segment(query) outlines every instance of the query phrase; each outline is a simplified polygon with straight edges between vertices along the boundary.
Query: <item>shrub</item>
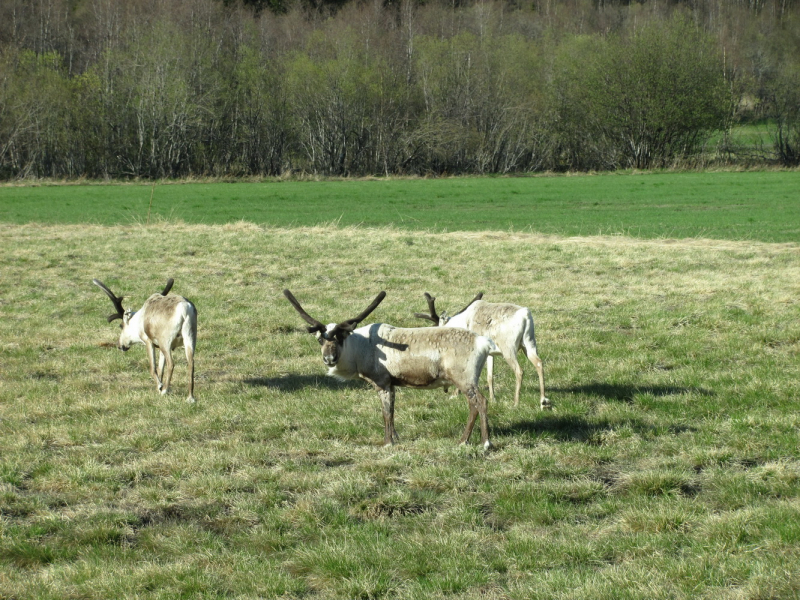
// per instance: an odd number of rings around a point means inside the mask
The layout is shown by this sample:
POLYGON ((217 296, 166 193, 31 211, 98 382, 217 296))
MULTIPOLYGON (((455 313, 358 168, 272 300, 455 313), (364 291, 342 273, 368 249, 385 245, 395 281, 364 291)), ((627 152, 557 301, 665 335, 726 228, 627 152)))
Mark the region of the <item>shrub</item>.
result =
POLYGON ((712 40, 684 17, 677 15, 665 23, 651 22, 627 36, 580 37, 564 43, 557 57, 554 75, 555 132, 559 144, 561 164, 565 168, 646 168, 663 165, 696 152, 712 131, 723 128, 731 112, 731 96, 724 75, 721 57, 712 40))

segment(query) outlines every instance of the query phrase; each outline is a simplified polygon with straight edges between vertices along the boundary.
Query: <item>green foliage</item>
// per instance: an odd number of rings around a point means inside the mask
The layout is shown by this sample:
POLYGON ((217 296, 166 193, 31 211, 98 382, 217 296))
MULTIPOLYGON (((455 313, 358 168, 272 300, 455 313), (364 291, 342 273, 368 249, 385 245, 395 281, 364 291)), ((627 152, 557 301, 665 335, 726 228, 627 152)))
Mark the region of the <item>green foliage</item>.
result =
MULTIPOLYGON (((790 166, 800 165, 800 60, 797 53, 786 57, 777 73, 771 87, 772 95, 776 113, 774 143, 775 149, 778 159, 783 165, 790 166)), ((800 52, 800 35, 796 36, 794 45, 800 52)))
POLYGON ((305 51, 292 54, 287 60, 285 72, 288 101, 292 108, 298 142, 303 151, 305 168, 315 173, 342 175, 389 172, 390 160, 394 170, 404 151, 402 143, 407 108, 402 101, 401 72, 396 61, 372 50, 356 28, 347 27, 342 30, 314 32, 305 51))
POLYGON ((604 2, 565 0, 530 5, 413 3, 316 3, 306 11, 284 2, 220 2, 216 0, 183 0, 179 6, 110 0, 102 6, 78 0, 48 12, 48 4, 15 2, 0 8, 0 178, 174 178, 200 176, 276 176, 296 172, 339 176, 518 173, 535 171, 620 169, 777 160, 790 166, 797 163, 797 61, 800 24, 794 3, 753 11, 753 3, 722 4, 706 12, 704 3, 604 2), (730 128, 733 117, 770 124, 770 138, 755 146, 738 144, 730 128))
POLYGON ((626 37, 612 36, 605 40, 594 37, 579 37, 561 48, 556 69, 555 106, 563 148, 565 168, 604 168, 665 166, 676 159, 694 155, 711 131, 723 129, 730 113, 731 97, 724 76, 721 56, 708 36, 679 14, 665 23, 649 22, 626 37))
POLYGON ((56 52, 39 54, 26 50, 7 49, 0 56, 3 74, 0 78, 0 175, 13 175, 54 176, 69 169, 69 162, 72 158, 69 133, 74 125, 71 120, 70 109, 72 105, 71 83, 65 72, 62 57, 56 52))
POLYGON ((544 113, 541 89, 545 76, 538 45, 517 36, 483 37, 467 32, 443 39, 431 36, 421 36, 415 40, 415 68, 425 106, 424 119, 411 138, 413 153, 422 158, 434 172, 462 173, 466 172, 493 173, 539 169, 542 165, 545 133, 543 129, 544 113))
POLYGON ((216 116, 204 136, 209 141, 203 150, 214 172, 242 175, 261 173, 269 175, 280 175, 285 167, 291 149, 297 146, 288 108, 289 102, 285 82, 279 71, 280 65, 270 62, 266 63, 256 44, 253 33, 248 31, 248 41, 242 44, 229 75, 223 78, 222 84, 231 90, 231 94, 221 94, 215 99, 216 105, 213 112, 216 116), (217 164, 211 157, 228 154, 228 165, 224 168, 217 164))

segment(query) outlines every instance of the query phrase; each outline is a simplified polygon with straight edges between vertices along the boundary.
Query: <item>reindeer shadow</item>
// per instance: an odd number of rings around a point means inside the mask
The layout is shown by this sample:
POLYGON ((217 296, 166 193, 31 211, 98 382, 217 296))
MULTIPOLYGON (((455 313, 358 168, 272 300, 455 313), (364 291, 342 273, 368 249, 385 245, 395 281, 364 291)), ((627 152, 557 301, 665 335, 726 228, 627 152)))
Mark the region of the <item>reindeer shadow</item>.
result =
POLYGON ((275 390, 280 390, 286 392, 294 392, 309 388, 321 388, 329 390, 356 389, 360 389, 365 387, 365 382, 357 380, 347 381, 342 381, 323 375, 296 375, 292 374, 275 377, 257 377, 244 379, 243 384, 254 387, 264 387, 275 390))
POLYGON ((605 437, 603 434, 610 433, 623 427, 629 428, 639 435, 675 435, 688 432, 697 431, 693 427, 681 424, 662 427, 637 419, 627 418, 621 421, 604 418, 600 419, 590 419, 576 415, 563 416, 552 414, 543 414, 535 420, 522 420, 503 426, 492 428, 493 435, 535 438, 548 438, 563 442, 573 442, 586 443, 592 445, 601 445, 605 437))
POLYGON ((692 387, 651 385, 619 384, 613 384, 598 382, 593 382, 588 384, 564 388, 552 388, 548 390, 557 393, 585 395, 599 397, 605 400, 632 403, 635 396, 640 394, 651 395, 657 398, 676 395, 693 394, 708 397, 716 395, 713 391, 704 388, 692 387))
MULTIPOLYGON (((639 435, 675 435, 696 430, 696 428, 683 424, 655 425, 642 419, 627 416, 621 419, 607 418, 589 418, 578 415, 560 415, 556 413, 542 413, 534 420, 523 420, 493 428, 494 433, 500 436, 520 436, 532 438, 546 437, 564 442, 579 442, 598 445, 604 443, 607 434, 624 427, 639 435)), ((563 388, 549 388, 554 395, 557 407, 557 394, 572 394, 598 397, 604 400, 632 404, 636 395, 647 394, 657 397, 663 397, 686 394, 694 394, 704 396, 715 396, 714 392, 703 388, 675 386, 620 384, 613 384, 598 382, 592 382, 587 384, 563 388)))
POLYGON ((610 429, 610 424, 593 422, 579 416, 559 416, 552 414, 543 414, 535 420, 522 420, 506 425, 493 427, 492 431, 495 435, 516 437, 523 436, 532 438, 549 437, 564 442, 571 441, 586 442, 597 437, 600 431, 610 429))

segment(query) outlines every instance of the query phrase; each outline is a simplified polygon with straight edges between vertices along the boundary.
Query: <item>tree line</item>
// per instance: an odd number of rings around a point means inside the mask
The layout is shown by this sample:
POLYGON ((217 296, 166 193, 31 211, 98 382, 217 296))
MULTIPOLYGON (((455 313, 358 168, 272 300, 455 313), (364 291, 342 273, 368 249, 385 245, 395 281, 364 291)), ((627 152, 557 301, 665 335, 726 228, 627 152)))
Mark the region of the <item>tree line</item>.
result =
POLYGON ((457 1, 244 2, 212 0, 8 0, 0 6, 0 178, 168 178, 194 176, 278 176, 293 171, 337 176, 492 173, 665 167, 709 161, 800 163, 800 17, 796 0, 714 0, 630 2, 605 0, 457 1), (737 148, 726 134, 733 124, 759 121, 770 131, 767 144, 737 148))

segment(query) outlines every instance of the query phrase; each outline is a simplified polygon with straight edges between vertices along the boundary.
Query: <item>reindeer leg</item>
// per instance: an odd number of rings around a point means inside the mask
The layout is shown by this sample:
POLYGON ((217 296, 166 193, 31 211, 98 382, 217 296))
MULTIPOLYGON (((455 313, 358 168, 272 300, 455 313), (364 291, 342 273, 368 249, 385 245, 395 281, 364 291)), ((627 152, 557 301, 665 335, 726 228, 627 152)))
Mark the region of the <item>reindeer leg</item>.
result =
POLYGON ((161 356, 166 360, 165 370, 162 376, 162 380, 163 382, 161 390, 161 394, 164 395, 168 393, 174 367, 174 362, 171 350, 161 347, 161 356))
POLYGON ((476 420, 479 414, 474 388, 472 387, 467 390, 461 390, 466 396, 468 400, 470 411, 464 433, 459 443, 462 444, 466 444, 470 437, 476 420))
POLYGON ((540 391, 540 408, 543 410, 552 409, 551 401, 545 395, 545 389, 543 367, 543 363, 541 359, 538 355, 535 337, 533 323, 531 319, 527 332, 522 339, 522 348, 526 356, 536 369, 538 374, 540 391))
POLYGON ((193 394, 194 382, 194 348, 187 343, 185 350, 188 366, 188 395, 187 402, 194 403, 195 399, 193 394))
POLYGON ((545 395, 545 389, 543 367, 543 362, 536 352, 535 346, 528 348, 523 344, 522 348, 528 359, 536 369, 539 378, 540 396, 540 406, 541 410, 547 410, 552 409, 552 403, 545 395))
POLYGON ((514 406, 515 408, 519 406, 519 402, 522 383, 523 375, 523 371, 517 359, 516 352, 513 355, 513 360, 508 360, 507 362, 511 367, 514 372, 515 376, 515 389, 514 406))
POLYGON ((146 347, 149 361, 150 369, 150 373, 156 383, 158 390, 161 390, 161 382, 155 363, 155 347, 152 341, 149 338, 146 342, 146 347))
POLYGON ((400 440, 395 430, 394 423, 394 415, 395 389, 393 385, 389 384, 386 388, 378 388, 378 392, 381 399, 384 422, 385 433, 384 440, 384 447, 389 447, 400 440))
POLYGON ((194 355, 197 336, 196 319, 187 319, 182 326, 182 335, 185 353, 188 366, 188 396, 186 401, 194 404, 195 400, 193 393, 194 385, 194 355))
POLYGON ((164 353, 159 347, 159 356, 157 373, 159 378, 158 388, 160 392, 164 393, 162 388, 163 388, 164 369, 165 363, 165 358, 164 353))
POLYGON ((495 402, 495 397, 493 381, 493 370, 494 356, 488 355, 486 361, 487 377, 488 389, 489 387, 490 398, 493 403, 495 402))
POLYGON ((475 393, 477 397, 477 406, 480 418, 481 442, 485 450, 489 450, 492 446, 489 437, 488 427, 487 400, 476 388, 475 393))
POLYGON ((488 434, 488 423, 487 410, 488 404, 486 399, 478 390, 476 386, 471 386, 466 390, 462 390, 469 400, 470 413, 465 431, 459 443, 466 444, 470 437, 476 420, 480 416, 481 442, 486 450, 492 447, 488 434))
POLYGON ((536 368, 539 380, 540 390, 540 409, 545 410, 552 409, 552 403, 545 395, 545 390, 543 368, 543 363, 540 357, 537 354, 532 362, 536 368))

